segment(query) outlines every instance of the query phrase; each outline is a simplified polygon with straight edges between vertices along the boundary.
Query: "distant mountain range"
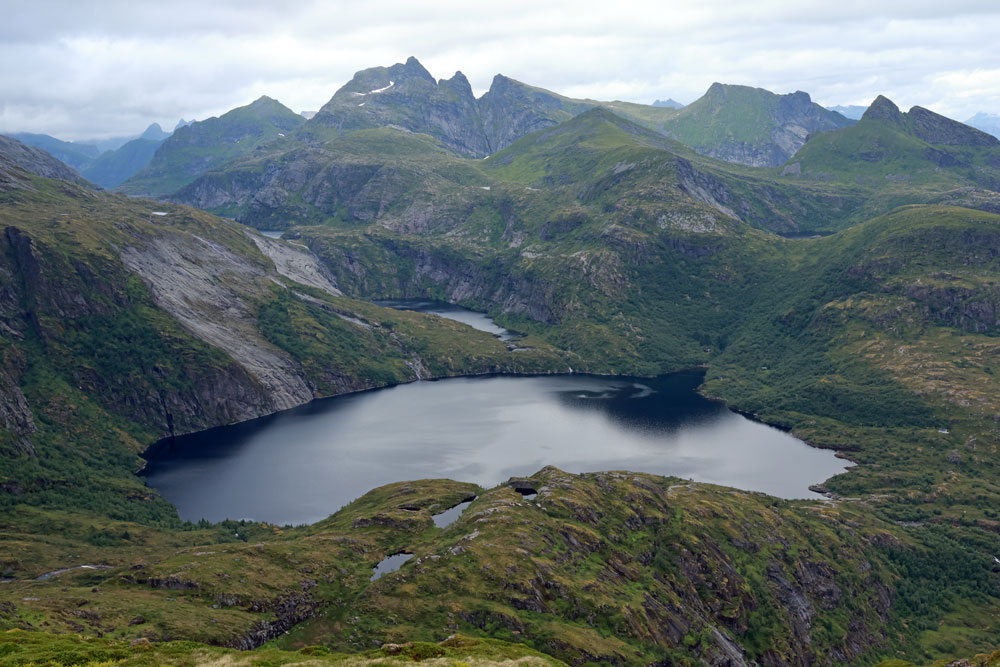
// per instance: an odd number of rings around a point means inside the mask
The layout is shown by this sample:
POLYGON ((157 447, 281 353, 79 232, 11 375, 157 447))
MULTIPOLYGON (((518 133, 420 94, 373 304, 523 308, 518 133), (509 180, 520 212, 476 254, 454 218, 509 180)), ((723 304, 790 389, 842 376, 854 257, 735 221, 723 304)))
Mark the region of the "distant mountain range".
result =
MULTIPOLYGON (((652 105, 571 98, 497 74, 487 92, 477 99, 461 71, 449 79, 436 80, 414 57, 404 63, 358 71, 319 111, 295 113, 268 97, 203 122, 179 120, 173 137, 154 124, 144 134, 101 154, 102 145, 60 141, 46 135, 16 135, 27 143, 44 148, 96 184, 128 193, 163 197, 179 191, 201 175, 254 152, 272 149, 270 144, 281 140, 284 147, 319 146, 335 137, 360 130, 393 127, 430 135, 456 155, 480 158, 496 153, 530 132, 556 125, 592 108, 603 107, 646 128, 681 142, 700 154, 755 167, 783 166, 814 134, 848 127, 863 115, 867 106, 820 107, 801 91, 781 96, 760 88, 714 83, 702 97, 686 106, 671 99, 655 101, 652 105), (179 133, 180 128, 195 127, 191 134, 179 133)), ((997 117, 978 113, 969 124, 979 123, 986 131, 998 132, 997 117)))
POLYGON ((678 109, 683 108, 685 105, 672 99, 671 97, 666 100, 660 100, 658 99, 653 102, 652 106, 657 107, 675 108, 678 109))
POLYGON ((855 120, 859 120, 867 109, 865 106, 853 105, 844 106, 840 105, 827 107, 827 109, 838 113, 848 118, 855 120))
POLYGON ((44 134, 17 133, 9 135, 27 145, 41 148, 68 165, 79 171, 91 182, 109 189, 116 187, 147 165, 158 147, 172 133, 164 131, 158 123, 152 123, 141 135, 80 142, 66 142, 44 134))
POLYGON ((7 135, 27 145, 42 149, 61 161, 75 169, 82 170, 100 155, 100 151, 95 145, 62 141, 46 134, 24 133, 12 133, 7 135))
POLYGON ((219 117, 191 123, 179 128, 157 148, 147 166, 136 173, 120 187, 123 192, 134 195, 162 196, 177 190, 195 179, 198 175, 254 150, 262 144, 280 139, 291 133, 306 120, 270 97, 263 96, 251 104, 230 111, 219 117))
POLYGON ((966 121, 966 124, 993 135, 1000 138, 1000 115, 988 113, 979 112, 966 121))
POLYGON ((852 121, 814 104, 806 93, 778 95, 756 88, 714 84, 702 98, 685 107, 671 100, 653 105, 569 98, 498 74, 485 94, 476 99, 466 77, 459 71, 450 79, 436 80, 414 57, 403 63, 358 71, 315 115, 295 114, 281 105, 281 127, 275 124, 274 106, 266 110, 257 103, 209 120, 191 124, 198 138, 178 132, 159 148, 148 166, 121 185, 122 192, 165 197, 195 180, 199 175, 234 159, 266 149, 280 138, 285 146, 299 145, 317 146, 337 136, 366 129, 393 127, 430 135, 456 155, 481 158, 499 151, 530 132, 556 125, 592 108, 604 107, 643 126, 687 144, 697 152, 733 162, 758 166, 776 166, 787 160, 811 133, 844 127, 852 121))

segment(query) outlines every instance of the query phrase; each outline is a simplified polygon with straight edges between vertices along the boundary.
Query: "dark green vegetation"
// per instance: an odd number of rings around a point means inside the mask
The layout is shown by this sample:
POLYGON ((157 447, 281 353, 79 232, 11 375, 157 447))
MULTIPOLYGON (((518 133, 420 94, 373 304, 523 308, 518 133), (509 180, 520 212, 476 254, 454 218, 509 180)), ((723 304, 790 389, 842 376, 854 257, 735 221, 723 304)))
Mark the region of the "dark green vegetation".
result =
POLYGON ((1000 186, 1000 139, 916 106, 904 114, 890 100, 879 96, 856 125, 845 129, 816 136, 796 154, 784 171, 806 179, 858 184, 881 189, 891 206, 892 198, 913 199, 913 192, 923 189, 952 190, 963 187, 977 187, 995 192, 1000 186))
MULTIPOLYGON (((157 640, 188 639, 240 648, 372 650, 382 642, 409 643, 422 657, 453 632, 522 643, 568 663, 765 665, 872 664, 891 658, 919 664, 992 650, 1000 643, 998 448, 1000 441, 1000 218, 997 209, 998 142, 919 107, 906 114, 879 99, 856 126, 815 134, 783 168, 757 169, 714 161, 651 129, 639 110, 573 108, 553 94, 503 79, 499 119, 541 119, 542 130, 517 138, 484 161, 433 122, 463 89, 461 77, 434 83, 416 61, 361 73, 316 118, 276 141, 254 133, 255 149, 192 181, 174 197, 264 228, 290 228, 289 242, 271 241, 194 209, 102 194, 5 166, 0 201, 0 356, 3 537, 0 623, 7 627, 157 640), (549 468, 513 486, 539 491, 530 503, 508 485, 489 490, 441 479, 378 488, 317 525, 290 529, 249 522, 182 524, 168 505, 131 476, 138 450, 156 438, 262 414, 325 395, 434 375, 562 370, 651 375, 690 366, 708 367, 704 391, 816 444, 840 450, 860 465, 826 482, 829 502, 783 501, 756 494, 633 473, 568 474, 549 468), (432 296, 487 311, 502 325, 527 333, 530 352, 513 352, 494 338, 433 317, 377 308, 369 298, 432 296), (400 571, 370 583, 371 566, 401 550, 415 555, 400 571), (430 516, 473 495, 479 496, 455 525, 437 530, 430 516), (82 564, 110 566, 33 580, 42 573, 82 564), (774 232, 836 232, 821 238, 785 239, 774 232)), ((481 123, 487 147, 496 125, 481 123)), ((265 651, 260 660, 294 659, 265 651)))

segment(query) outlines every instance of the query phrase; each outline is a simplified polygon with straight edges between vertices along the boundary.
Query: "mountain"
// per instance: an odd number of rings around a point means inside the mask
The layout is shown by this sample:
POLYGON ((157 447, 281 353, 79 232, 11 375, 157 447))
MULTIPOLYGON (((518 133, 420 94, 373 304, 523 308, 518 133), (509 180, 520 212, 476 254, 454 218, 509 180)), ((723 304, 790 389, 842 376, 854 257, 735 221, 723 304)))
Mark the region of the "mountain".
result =
POLYGON ((144 168, 150 163, 156 151, 162 143, 163 139, 150 139, 145 136, 157 136, 156 132, 151 133, 147 131, 142 138, 133 139, 117 149, 104 152, 95 160, 83 170, 84 175, 93 182, 107 189, 113 189, 144 168))
MULTIPOLYGON (((405 314, 343 299, 330 274, 306 250, 248 232, 247 228, 191 209, 92 191, 61 180, 6 178, 0 202, 0 277, 0 354, 6 359, 0 377, 0 457, 31 455, 16 465, 4 458, 4 482, 15 480, 25 489, 37 487, 31 475, 54 478, 83 471, 59 468, 76 447, 85 450, 95 478, 81 487, 99 495, 99 480, 114 472, 134 469, 137 443, 259 416, 307 402, 314 397, 434 375, 473 371, 551 369, 559 359, 543 347, 530 354, 511 354, 500 341, 466 327, 419 314, 405 314), (80 407, 52 420, 43 416, 55 391, 80 407), (62 437, 67 433, 102 433, 93 440, 62 437), (396 322, 390 333, 376 325, 387 317, 396 322), (320 340, 311 337, 320 327, 325 332, 320 340)), ((18 144, 4 138, 4 163, 27 164, 18 144)), ((125 486, 143 488, 138 478, 125 486)))
MULTIPOLYGON (((536 650, 568 664, 826 665, 951 659, 997 646, 996 532, 1000 462, 994 450, 1000 395, 996 373, 1000 304, 1000 215, 954 206, 892 204, 941 194, 904 181, 879 179, 875 186, 722 163, 604 108, 593 108, 516 140, 484 160, 460 157, 440 138, 391 126, 265 143, 183 188, 237 210, 295 223, 293 245, 193 208, 99 192, 11 168, 0 195, 0 490, 0 631, 0 653, 13 662, 323 662, 337 653, 448 665, 487 650, 462 637, 498 637, 521 646, 492 645, 493 656, 530 660, 536 650), (578 371, 648 376, 692 366, 707 368, 702 392, 852 461, 851 469, 825 482, 823 501, 782 499, 675 478, 621 471, 571 474, 549 467, 489 489, 455 480, 405 480, 373 490, 313 526, 282 527, 247 521, 187 523, 135 474, 143 448, 158 439, 263 415, 319 397, 435 376, 578 371), (432 296, 478 308, 528 336, 516 352, 490 335, 428 315, 378 308, 370 298, 432 296), (398 572, 372 582, 372 565, 398 552, 414 555, 398 572), (431 516, 474 497, 454 526, 437 528, 431 516), (769 230, 840 230, 823 238, 784 239, 769 230), (252 649, 237 658, 218 646, 252 649), (179 638, 217 646, 166 643, 179 638), (858 220, 867 207, 885 213, 858 220)), ((992 149, 973 131, 880 102, 856 127, 819 134, 811 140, 862 130, 879 141, 986 157, 992 149)))
POLYGON ((942 193, 961 187, 975 187, 994 192, 1000 188, 1000 140, 986 133, 917 106, 904 113, 885 97, 879 95, 855 126, 813 136, 789 162, 784 172, 806 179, 870 185, 883 190, 903 191, 905 197, 916 188, 932 187, 942 193))
POLYGON ((847 118, 855 120, 859 120, 867 109, 865 106, 851 105, 844 106, 842 105, 835 105, 837 106, 825 107, 829 110, 840 114, 847 118))
POLYGON ((197 121, 191 120, 189 121, 182 118, 177 122, 174 128, 174 132, 181 128, 196 122, 197 121))
POLYGON ((119 187, 126 194, 161 196, 174 191, 192 181, 201 173, 254 150, 260 145, 281 139, 303 123, 304 119, 271 98, 264 96, 249 105, 234 109, 219 117, 191 123, 178 129, 158 147, 148 166, 132 176, 119 187))
POLYGON ((715 207, 728 220, 740 220, 774 230, 797 231, 803 224, 818 226, 860 201, 854 193, 828 192, 789 183, 778 186, 770 175, 745 173, 694 153, 677 142, 602 108, 593 108, 572 119, 519 140, 484 161, 459 157, 431 137, 391 128, 364 130, 337 136, 321 144, 277 145, 254 153, 205 174, 169 198, 174 201, 200 207, 262 229, 281 229, 293 224, 381 222, 394 228, 416 230, 431 224, 440 229, 461 221, 473 210, 487 210, 497 202, 490 187, 510 191, 510 182, 516 183, 509 205, 527 217, 529 202, 523 200, 524 185, 542 189, 532 199, 550 201, 550 207, 571 207, 582 189, 595 191, 591 198, 600 197, 601 183, 590 179, 597 159, 633 165, 614 180, 614 191, 622 196, 652 188, 662 193, 662 208, 679 199, 694 205, 715 207))
POLYGON ((316 133, 318 128, 329 128, 341 133, 393 125, 433 136, 458 154, 481 157, 491 152, 481 119, 477 101, 467 80, 461 72, 456 72, 452 79, 436 81, 416 59, 412 57, 402 64, 361 70, 331 98, 303 128, 304 133, 316 133))
POLYGON ((657 107, 662 107, 679 109, 684 107, 685 105, 676 101, 671 98, 666 99, 668 100, 660 100, 658 99, 653 102, 652 106, 657 107))
POLYGON ((844 127, 853 123, 849 120, 812 102, 808 94, 801 91, 785 95, 777 95, 763 89, 714 83, 702 97, 680 110, 675 117, 665 122, 657 129, 691 147, 699 153, 728 161, 755 166, 776 166, 782 164, 802 146, 810 134, 844 127))
POLYGON ((19 133, 13 133, 7 135, 27 145, 40 148, 71 167, 78 170, 85 168, 95 159, 99 156, 100 152, 97 147, 89 144, 79 144, 60 140, 45 134, 19 133))
POLYGON ((1000 115, 980 112, 967 120, 965 124, 976 128, 1000 138, 1000 115))
POLYGON ((168 137, 173 133, 164 131, 160 125, 154 122, 148 126, 144 132, 137 138, 153 141, 162 141, 168 137))
POLYGON ((593 100, 577 100, 520 82, 500 74, 495 76, 488 91, 476 99, 465 76, 458 71, 451 79, 436 81, 416 58, 411 57, 405 63, 359 71, 302 129, 298 136, 310 139, 320 139, 329 135, 318 128, 328 128, 340 133, 379 127, 398 126, 410 131, 429 134, 459 155, 480 158, 501 150, 517 139, 536 130, 556 125, 590 108, 605 105, 640 122, 655 122, 670 116, 671 110, 621 102, 604 103, 593 100))
POLYGON ((85 186, 89 185, 78 172, 45 151, 23 143, 10 137, 0 135, 0 189, 32 189, 30 174, 51 179, 58 179, 85 186))
MULTIPOLYGON (((699 102, 683 109, 618 102, 573 99, 496 74, 488 91, 477 99, 464 75, 459 71, 450 79, 437 80, 412 56, 404 63, 359 71, 311 118, 301 123, 282 145, 289 150, 316 147, 337 136, 380 128, 395 128, 431 136, 459 156, 479 158, 498 152, 528 133, 557 125, 588 109, 603 107, 644 126, 676 137, 702 153, 749 164, 778 164, 801 144, 808 132, 843 125, 848 121, 811 103, 805 93, 778 97, 763 90, 716 85, 699 102)), ((257 149, 264 139, 245 142, 235 151, 230 138, 201 137, 196 151, 181 148, 185 140, 179 133, 165 143, 162 155, 155 156, 149 167, 120 186, 124 193, 160 196, 171 194, 200 174, 257 149)), ((264 128, 260 136, 287 135, 264 128)), ((178 201, 185 201, 188 195, 178 194, 178 201)))
POLYGON ((300 114, 304 119, 308 120, 314 117, 318 112, 316 111, 301 111, 300 114))
POLYGON ((109 151, 116 151, 130 141, 141 138, 156 141, 160 141, 171 134, 163 130, 158 123, 153 122, 140 135, 120 136, 102 139, 87 140, 78 143, 92 144, 96 147, 101 155, 109 151))

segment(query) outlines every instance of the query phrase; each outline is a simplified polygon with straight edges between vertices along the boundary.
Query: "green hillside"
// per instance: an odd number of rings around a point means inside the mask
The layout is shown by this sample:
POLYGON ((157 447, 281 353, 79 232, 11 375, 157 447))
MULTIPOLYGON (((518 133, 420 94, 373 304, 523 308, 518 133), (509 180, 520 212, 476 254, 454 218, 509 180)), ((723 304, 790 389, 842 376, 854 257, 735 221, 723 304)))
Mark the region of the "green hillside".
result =
POLYGON ((853 121, 813 103, 808 94, 801 91, 785 95, 777 95, 764 89, 714 83, 705 95, 677 112, 675 116, 656 128, 668 136, 675 138, 702 154, 733 162, 757 166, 775 166, 784 163, 805 141, 809 134, 853 125, 853 121))
POLYGON ((303 118, 273 99, 264 96, 249 105, 234 109, 218 117, 192 123, 178 129, 159 146, 148 166, 131 177, 118 188, 121 192, 132 195, 157 197, 171 193, 195 179, 200 174, 256 149, 260 145, 280 140, 282 135, 289 134, 304 122, 303 118))
POLYGON ((889 99, 879 96, 855 126, 814 136, 789 162, 803 179, 856 183, 896 191, 909 189, 942 190, 973 186, 995 191, 1000 187, 1000 139, 919 107, 903 114, 889 99))
MULTIPOLYGON (((918 107, 906 114, 879 100, 856 126, 815 135, 786 168, 758 169, 713 160, 607 108, 594 108, 519 138, 484 160, 458 156, 449 137, 380 125, 352 131, 316 124, 275 139, 284 108, 261 100, 236 114, 180 129, 152 161, 216 146, 246 113, 250 150, 186 184, 176 197, 264 228, 288 228, 283 242, 198 209, 105 193, 31 172, 53 166, 36 153, 0 153, 0 627, 0 662, 84 664, 285 664, 387 660, 646 665, 807 665, 931 663, 995 650, 1000 643, 998 571, 1000 399, 1000 215, 993 213, 993 141, 918 107), (424 378, 474 374, 559 372, 569 367, 580 372, 650 376, 695 366, 706 370, 702 392, 855 464, 821 485, 825 499, 793 501, 668 477, 618 471, 572 475, 551 467, 487 490, 457 479, 401 481, 371 491, 315 525, 294 527, 243 521, 189 523, 135 475, 143 449, 160 438, 257 417, 326 396, 424 378), (432 297, 468 305, 527 335, 516 347, 459 323, 369 303, 387 297, 432 297), (373 565, 398 552, 414 555, 399 571, 372 582, 373 565), (474 497, 456 523, 441 530, 430 517, 474 497), (827 236, 791 239, 775 233, 819 232, 827 236)), ((387 96, 389 69, 361 75, 345 92, 387 96)), ((413 62, 413 88, 449 86, 420 75, 413 62)), ((335 105, 326 118, 361 119, 335 105)))

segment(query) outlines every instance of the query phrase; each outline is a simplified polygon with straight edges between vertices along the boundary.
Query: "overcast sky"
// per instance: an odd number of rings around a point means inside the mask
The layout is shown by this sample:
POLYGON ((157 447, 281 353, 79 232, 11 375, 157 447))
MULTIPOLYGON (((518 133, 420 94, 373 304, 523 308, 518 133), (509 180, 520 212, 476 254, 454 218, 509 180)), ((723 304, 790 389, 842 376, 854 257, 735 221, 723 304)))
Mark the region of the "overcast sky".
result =
POLYGON ((698 98, 713 81, 759 86, 780 93, 804 90, 821 104, 867 104, 878 94, 886 94, 904 109, 919 104, 963 121, 979 110, 1000 114, 1000 3, 996 0, 718 0, 582 1, 509 0, 505 2, 384 0, 269 2, 254 0, 102 0, 0 0, 0 132, 33 131, 73 140, 140 133, 153 120, 170 130, 180 117, 204 119, 268 94, 296 111, 317 109, 360 68, 401 62, 413 54, 439 79, 463 70, 478 95, 486 90, 496 72, 571 96, 646 102, 671 97, 686 103, 698 98))

